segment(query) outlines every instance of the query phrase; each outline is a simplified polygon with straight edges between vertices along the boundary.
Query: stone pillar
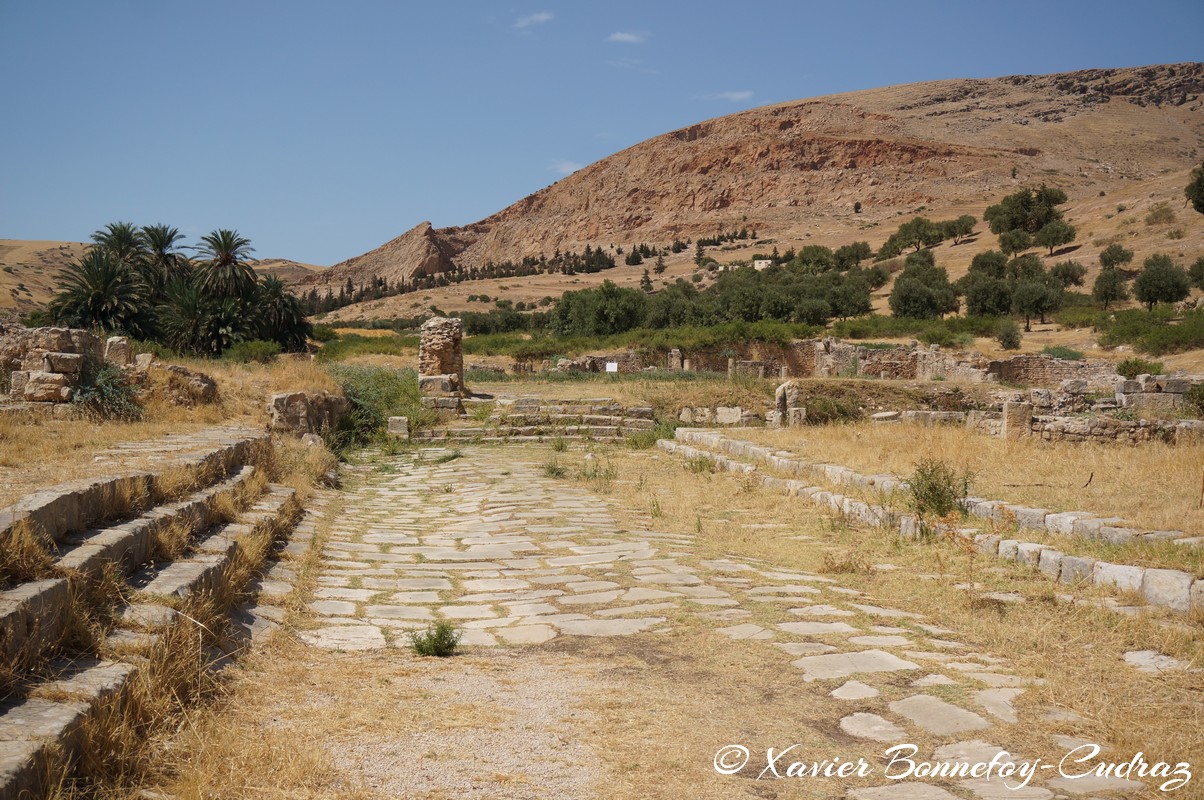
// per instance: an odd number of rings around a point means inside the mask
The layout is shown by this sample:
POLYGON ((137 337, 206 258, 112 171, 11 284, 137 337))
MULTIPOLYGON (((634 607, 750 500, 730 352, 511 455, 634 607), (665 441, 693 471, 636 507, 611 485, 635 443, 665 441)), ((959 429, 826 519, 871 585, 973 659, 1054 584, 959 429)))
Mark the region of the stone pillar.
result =
POLYGON ((420 387, 425 394, 450 394, 459 396, 464 392, 462 342, 463 328, 462 321, 458 318, 433 317, 422 324, 419 354, 420 387))
POLYGON ((692 371, 692 364, 690 358, 685 358, 682 363, 682 370, 688 372, 692 371))
POLYGON ((779 378, 784 380, 790 377, 789 372, 789 367, 784 364, 780 367, 779 374, 779 378))
POLYGON ((681 350, 677 348, 674 348, 669 351, 668 358, 668 365, 667 367, 669 371, 682 371, 682 354, 681 350))
POLYGON ((1018 439, 1030 435, 1032 427, 1033 413, 1033 407, 1031 403, 1017 402, 1005 402, 1003 406, 1003 422, 1002 427, 1004 439, 1018 439))
POLYGON ((730 378, 735 374, 735 357, 729 357, 727 361, 727 372, 730 378))

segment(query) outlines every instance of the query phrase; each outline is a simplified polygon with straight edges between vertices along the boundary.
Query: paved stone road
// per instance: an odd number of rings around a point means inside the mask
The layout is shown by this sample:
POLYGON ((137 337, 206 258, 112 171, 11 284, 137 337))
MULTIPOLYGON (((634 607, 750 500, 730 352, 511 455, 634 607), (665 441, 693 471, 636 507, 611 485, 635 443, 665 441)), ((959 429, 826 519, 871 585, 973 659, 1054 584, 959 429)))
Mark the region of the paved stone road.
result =
MULTIPOLYGON (((989 761, 998 749, 988 741, 994 724, 1018 722, 1013 702, 1025 686, 1002 659, 974 652, 951 631, 931 625, 917 613, 882 605, 826 576, 772 568, 764 563, 697 559, 692 554, 692 537, 647 529, 623 531, 604 498, 569 483, 550 479, 515 450, 466 448, 463 457, 440 463, 441 450, 382 459, 376 465, 357 468, 324 544, 320 584, 310 605, 319 624, 301 636, 314 647, 355 650, 408 646, 407 632, 445 618, 463 628, 463 645, 482 647, 540 644, 559 636, 622 636, 667 630, 680 611, 703 618, 732 640, 757 640, 790 654, 804 684, 825 680, 834 704, 855 701, 859 710, 840 719, 840 728, 851 737, 882 743, 906 742, 916 728, 945 740, 935 758, 989 761), (884 675, 896 683, 899 672, 907 675, 915 694, 875 706, 884 675), (925 690, 950 686, 963 686, 966 706, 956 705, 925 690), (754 604, 775 609, 776 623, 766 626, 746 621, 754 604)), ((1016 793, 980 780, 961 783, 969 797, 1043 799, 1057 792, 1114 791, 1141 787, 1117 778, 1091 783, 1056 778, 1016 793)), ((858 800, 957 797, 933 786, 898 784, 850 792, 858 800)))

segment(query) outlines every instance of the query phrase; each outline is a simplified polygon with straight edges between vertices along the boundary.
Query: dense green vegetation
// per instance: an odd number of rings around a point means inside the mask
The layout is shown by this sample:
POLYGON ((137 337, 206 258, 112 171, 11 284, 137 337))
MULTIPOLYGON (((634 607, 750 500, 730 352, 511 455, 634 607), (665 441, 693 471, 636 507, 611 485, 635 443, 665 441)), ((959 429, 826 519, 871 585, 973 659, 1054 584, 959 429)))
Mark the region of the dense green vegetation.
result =
POLYGON ((198 258, 192 260, 181 253, 182 233, 167 225, 142 226, 118 221, 93 234, 93 244, 82 258, 70 265, 46 313, 48 321, 73 327, 92 328, 104 334, 124 334, 186 354, 215 357, 243 342, 258 340, 274 343, 281 351, 303 350, 312 329, 299 302, 276 277, 259 278, 248 262, 251 241, 230 230, 219 230, 203 236, 195 249, 198 258))

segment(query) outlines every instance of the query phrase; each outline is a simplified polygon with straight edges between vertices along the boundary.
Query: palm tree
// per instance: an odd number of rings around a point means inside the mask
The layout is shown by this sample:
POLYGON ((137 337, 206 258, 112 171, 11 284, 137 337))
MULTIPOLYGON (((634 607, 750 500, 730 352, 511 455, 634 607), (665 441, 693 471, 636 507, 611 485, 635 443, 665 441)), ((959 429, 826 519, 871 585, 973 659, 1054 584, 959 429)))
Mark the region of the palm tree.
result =
POLYGON ((91 238, 95 246, 109 252, 120 262, 128 266, 140 269, 147 256, 147 249, 141 232, 135 224, 126 222, 108 223, 104 228, 93 233, 91 238))
POLYGON ((142 272, 144 279, 156 297, 161 297, 167 286, 176 280, 187 276, 191 269, 191 265, 186 256, 177 251, 178 244, 184 237, 177 228, 164 224, 142 226, 140 234, 146 253, 144 268, 142 272))
POLYGON ((274 276, 268 276, 259 285, 255 302, 255 309, 259 316, 260 338, 278 342, 283 350, 290 352, 304 350, 308 338, 312 333, 312 327, 306 318, 300 300, 286 289, 284 282, 274 276))
POLYGON ((50 303, 49 311, 56 322, 73 327, 98 328, 103 332, 123 332, 142 338, 154 328, 145 300, 145 288, 136 272, 106 248, 97 246, 89 249, 83 257, 70 265, 59 285, 59 291, 50 303))
POLYGON ((250 246, 250 240, 231 230, 220 229, 202 237, 197 250, 203 260, 198 275, 201 287, 217 297, 236 297, 249 295, 256 282, 256 273, 245 260, 254 250, 250 246))
POLYGON ((157 309, 163 330, 163 339, 174 351, 202 356, 218 356, 230 346, 253 336, 254 324, 248 306, 236 298, 222 298, 211 295, 195 281, 180 279, 167 286, 163 303, 157 309))

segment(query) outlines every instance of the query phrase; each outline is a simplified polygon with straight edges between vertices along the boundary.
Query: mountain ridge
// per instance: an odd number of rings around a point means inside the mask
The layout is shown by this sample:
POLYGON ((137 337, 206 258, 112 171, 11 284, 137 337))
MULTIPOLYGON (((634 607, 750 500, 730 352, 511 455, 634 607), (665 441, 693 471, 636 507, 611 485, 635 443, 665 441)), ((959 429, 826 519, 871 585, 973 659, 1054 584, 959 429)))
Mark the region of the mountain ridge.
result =
POLYGON ((302 280, 310 285, 362 284, 377 276, 393 282, 438 272, 592 246, 645 242, 663 244, 745 225, 773 238, 800 238, 815 217, 841 218, 852 224, 880 223, 915 206, 976 204, 1012 189, 1019 181, 1056 183, 1069 190, 1153 177, 1167 169, 1189 167, 1204 144, 1204 64, 1196 63, 1085 70, 1065 73, 931 81, 794 100, 706 120, 659 135, 603 158, 475 223, 436 229, 426 221, 375 249, 302 280), (854 212, 853 203, 862 202, 864 214, 854 212))

